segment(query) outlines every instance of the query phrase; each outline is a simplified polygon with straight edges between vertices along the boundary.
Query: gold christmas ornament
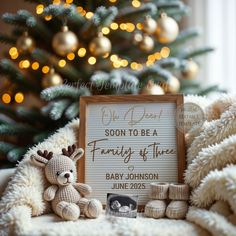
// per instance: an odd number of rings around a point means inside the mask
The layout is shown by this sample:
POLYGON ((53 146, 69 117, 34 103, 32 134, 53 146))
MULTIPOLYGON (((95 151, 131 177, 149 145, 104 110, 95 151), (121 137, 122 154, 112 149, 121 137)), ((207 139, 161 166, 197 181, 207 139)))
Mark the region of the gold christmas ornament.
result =
POLYGON ((28 35, 28 32, 25 32, 23 35, 18 38, 16 43, 17 49, 21 52, 25 53, 28 52, 32 52, 34 50, 35 46, 35 42, 33 38, 28 35))
POLYGON ((101 34, 99 34, 98 37, 94 38, 90 43, 89 45, 89 49, 92 55, 96 57, 98 56, 102 56, 106 55, 106 54, 111 52, 111 50, 112 46, 110 40, 106 37, 101 34))
POLYGON ((162 84, 161 86, 167 94, 168 93, 177 93, 179 91, 180 87, 180 83, 178 79, 176 77, 172 76, 167 82, 162 84))
POLYGON ((54 72, 56 71, 52 68, 51 68, 48 74, 45 75, 42 79, 42 84, 43 88, 48 88, 54 86, 62 85, 63 84, 63 80, 61 76, 58 74, 54 72))
POLYGON ((157 22, 156 37, 158 41, 159 42, 164 44, 173 42, 177 38, 179 31, 179 27, 176 21, 172 18, 167 16, 167 14, 163 13, 162 13, 160 18, 159 18, 157 22))
POLYGON ((142 89, 141 89, 139 93, 143 95, 163 95, 165 93, 163 89, 159 85, 155 84, 152 80, 149 80, 146 86, 142 89))
POLYGON ((56 33, 54 37, 53 36, 52 46, 54 50, 57 54, 61 56, 65 56, 69 53, 73 52, 78 48, 79 42, 77 37, 76 34, 71 31, 69 31, 67 26, 63 26, 61 32, 56 33))
POLYGON ((142 51, 146 52, 150 52, 154 47, 154 42, 153 38, 147 35, 144 35, 140 43, 139 42, 139 47, 142 51))
POLYGON ((146 17, 143 23, 142 24, 142 29, 145 33, 150 35, 155 33, 155 32, 157 28, 157 23, 154 19, 149 16, 146 16, 146 17))
POLYGON ((143 35, 140 33, 135 33, 133 36, 133 42, 136 46, 137 45, 143 40, 143 35))
POLYGON ((192 60, 189 60, 187 63, 187 65, 185 69, 181 71, 182 77, 183 79, 187 79, 190 80, 196 78, 196 76, 199 70, 199 67, 197 63, 192 60))

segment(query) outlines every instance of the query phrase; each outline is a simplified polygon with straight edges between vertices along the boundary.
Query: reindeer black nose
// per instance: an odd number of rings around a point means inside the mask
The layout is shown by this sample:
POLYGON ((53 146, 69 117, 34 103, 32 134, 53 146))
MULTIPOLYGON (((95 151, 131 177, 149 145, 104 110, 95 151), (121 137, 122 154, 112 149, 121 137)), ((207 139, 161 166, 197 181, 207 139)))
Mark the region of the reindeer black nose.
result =
POLYGON ((69 178, 70 176, 69 172, 68 174, 67 172, 64 176, 65 178, 69 178))

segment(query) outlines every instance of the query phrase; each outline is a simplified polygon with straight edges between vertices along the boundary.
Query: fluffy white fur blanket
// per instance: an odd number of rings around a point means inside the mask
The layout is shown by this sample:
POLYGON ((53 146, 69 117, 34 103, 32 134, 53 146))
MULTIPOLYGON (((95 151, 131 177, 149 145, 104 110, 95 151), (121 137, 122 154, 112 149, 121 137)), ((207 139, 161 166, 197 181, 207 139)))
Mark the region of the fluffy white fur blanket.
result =
MULTIPOLYGON (((80 220, 78 222, 65 222, 57 224, 53 224, 48 228, 42 226, 37 228, 37 235, 64 235, 80 235, 84 235, 88 234, 88 228, 101 227, 97 233, 91 231, 91 235, 146 235, 148 229, 149 231, 148 235, 177 235, 178 231, 182 235, 208 235, 207 231, 214 235, 226 235, 231 236, 236 235, 236 167, 236 134, 236 103, 234 98, 225 95, 218 99, 212 102, 203 97, 189 96, 185 97, 185 102, 192 102, 198 104, 205 111, 206 119, 202 127, 196 128, 190 131, 186 136, 186 142, 188 149, 187 155, 188 167, 185 174, 185 180, 193 189, 193 193, 191 199, 193 206, 189 210, 187 217, 188 222, 163 219, 164 220, 157 220, 141 218, 136 220, 108 219, 103 216, 96 220, 80 220)), ((44 189, 48 186, 42 170, 32 165, 29 160, 30 156, 35 153, 39 149, 43 150, 46 149, 57 153, 61 153, 61 147, 71 145, 78 141, 78 136, 79 120, 76 119, 43 142, 34 147, 27 152, 24 158, 19 164, 15 173, 8 185, 0 201, 0 235, 34 235, 32 229, 32 222, 40 218, 39 216, 32 220, 31 216, 38 216, 50 212, 50 207, 42 198, 44 189)))

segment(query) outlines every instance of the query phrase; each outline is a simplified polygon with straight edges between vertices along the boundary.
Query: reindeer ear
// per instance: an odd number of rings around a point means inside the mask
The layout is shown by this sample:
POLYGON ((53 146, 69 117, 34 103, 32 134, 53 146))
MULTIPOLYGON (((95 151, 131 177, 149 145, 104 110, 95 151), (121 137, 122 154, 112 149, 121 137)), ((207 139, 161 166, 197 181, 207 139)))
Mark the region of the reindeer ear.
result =
POLYGON ((45 167, 48 162, 49 161, 45 158, 37 155, 31 155, 31 162, 35 165, 41 167, 45 167))
POLYGON ((70 158, 74 161, 77 162, 83 155, 84 154, 84 150, 81 148, 80 148, 76 150, 75 151, 74 156, 73 154, 70 158))

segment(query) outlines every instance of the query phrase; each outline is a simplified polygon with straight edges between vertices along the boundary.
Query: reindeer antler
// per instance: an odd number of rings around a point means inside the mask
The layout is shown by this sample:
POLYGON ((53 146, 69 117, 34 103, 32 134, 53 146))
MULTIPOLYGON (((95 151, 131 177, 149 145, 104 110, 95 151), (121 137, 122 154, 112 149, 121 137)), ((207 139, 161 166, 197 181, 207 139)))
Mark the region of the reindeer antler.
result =
POLYGON ((66 148, 63 148, 62 151, 63 155, 70 157, 71 157, 71 155, 75 152, 76 148, 76 146, 74 143, 72 146, 68 146, 67 151, 66 148))
POLYGON ((46 149, 43 153, 41 150, 38 150, 37 153, 38 155, 43 157, 49 160, 52 158, 53 154, 53 152, 49 152, 49 154, 47 150, 46 149))

